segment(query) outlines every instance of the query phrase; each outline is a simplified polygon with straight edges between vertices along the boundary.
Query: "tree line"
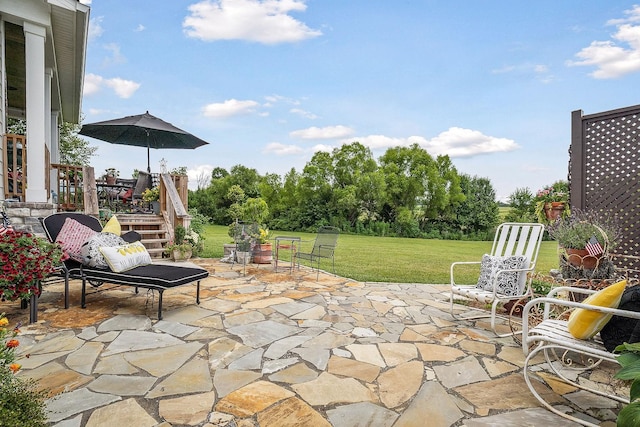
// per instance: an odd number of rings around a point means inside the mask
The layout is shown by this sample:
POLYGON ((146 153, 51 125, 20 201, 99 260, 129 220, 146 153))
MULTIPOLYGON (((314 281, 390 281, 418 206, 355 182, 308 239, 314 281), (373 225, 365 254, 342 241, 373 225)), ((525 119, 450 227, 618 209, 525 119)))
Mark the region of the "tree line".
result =
POLYGON ((488 178, 459 174, 447 155, 434 157, 417 145, 389 148, 378 160, 374 159, 371 150, 357 141, 335 149, 331 152, 316 152, 300 173, 293 168, 283 176, 270 173, 261 176, 257 170, 240 165, 234 166, 228 170, 218 167, 213 170, 209 184, 189 193, 189 205, 208 218, 215 224, 228 225, 239 215, 237 205, 263 203, 268 207, 264 222, 270 228, 286 231, 314 231, 321 225, 336 226, 344 232, 372 235, 456 239, 485 239, 499 222, 499 212, 494 190, 488 178))

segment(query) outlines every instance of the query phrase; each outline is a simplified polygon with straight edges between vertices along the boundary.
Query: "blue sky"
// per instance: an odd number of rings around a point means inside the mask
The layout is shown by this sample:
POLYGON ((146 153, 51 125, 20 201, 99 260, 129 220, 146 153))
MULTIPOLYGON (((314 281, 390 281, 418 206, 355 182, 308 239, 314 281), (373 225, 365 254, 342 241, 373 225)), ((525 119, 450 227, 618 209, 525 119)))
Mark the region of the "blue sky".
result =
MULTIPOLYGON (((540 0, 533 2, 510 1, 350 0, 83 0, 92 7, 83 101, 84 124, 148 112, 211 143, 195 150, 151 150, 151 171, 159 172, 161 159, 166 159, 168 168, 187 166, 192 187, 215 166, 229 169, 238 163, 261 172, 283 175, 292 168, 300 172, 316 150, 329 150, 357 140, 371 148, 376 159, 392 146, 418 143, 433 156, 448 154, 459 172, 490 179, 500 200, 519 188, 528 187, 532 192, 567 176, 571 111, 582 109, 587 114, 640 104, 640 7, 629 1, 540 0)), ((99 150, 92 162, 98 176, 108 167, 117 167, 128 178, 134 169, 146 170, 146 153, 143 148, 114 145, 89 139, 99 150)))

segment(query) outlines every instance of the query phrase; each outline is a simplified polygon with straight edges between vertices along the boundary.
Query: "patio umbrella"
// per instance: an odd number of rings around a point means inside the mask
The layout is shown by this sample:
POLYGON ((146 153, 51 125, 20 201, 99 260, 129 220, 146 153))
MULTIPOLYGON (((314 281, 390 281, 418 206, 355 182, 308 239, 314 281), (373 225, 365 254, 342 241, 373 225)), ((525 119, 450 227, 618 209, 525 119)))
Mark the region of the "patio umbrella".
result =
POLYGON ((193 149, 209 143, 152 115, 147 112, 143 114, 131 116, 83 125, 79 134, 115 144, 147 147, 147 157, 148 167, 146 171, 150 172, 150 160, 149 149, 193 149))

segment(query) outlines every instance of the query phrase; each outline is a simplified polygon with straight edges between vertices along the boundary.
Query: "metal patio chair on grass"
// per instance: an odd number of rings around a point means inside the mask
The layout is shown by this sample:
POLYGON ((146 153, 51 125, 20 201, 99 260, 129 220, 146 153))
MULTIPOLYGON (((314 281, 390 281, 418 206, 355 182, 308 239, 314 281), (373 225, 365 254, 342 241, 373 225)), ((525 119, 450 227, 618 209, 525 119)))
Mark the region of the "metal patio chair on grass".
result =
POLYGON ((335 262, 334 255, 339 233, 339 228, 327 226, 323 226, 318 229, 316 238, 313 247, 310 252, 305 252, 299 251, 294 254, 295 261, 297 262, 299 269, 300 259, 308 260, 313 268, 314 263, 316 264, 317 274, 317 281, 319 277, 320 265, 321 259, 330 259, 332 263, 333 272, 335 275, 335 262))

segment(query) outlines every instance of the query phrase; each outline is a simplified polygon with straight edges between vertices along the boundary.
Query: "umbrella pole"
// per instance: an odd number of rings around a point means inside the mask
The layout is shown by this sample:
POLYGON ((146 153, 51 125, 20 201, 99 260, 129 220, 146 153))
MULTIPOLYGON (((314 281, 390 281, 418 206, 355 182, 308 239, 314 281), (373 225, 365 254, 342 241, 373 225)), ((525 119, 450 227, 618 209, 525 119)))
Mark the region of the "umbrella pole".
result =
POLYGON ((147 171, 150 175, 151 172, 150 165, 150 152, 149 135, 149 131, 150 130, 146 129, 147 139, 147 156, 148 164, 147 171))

